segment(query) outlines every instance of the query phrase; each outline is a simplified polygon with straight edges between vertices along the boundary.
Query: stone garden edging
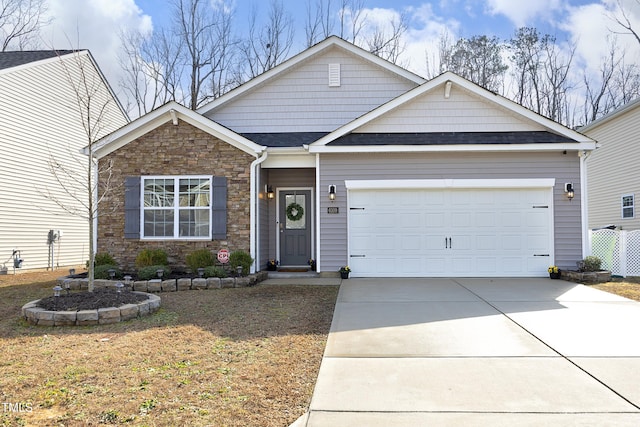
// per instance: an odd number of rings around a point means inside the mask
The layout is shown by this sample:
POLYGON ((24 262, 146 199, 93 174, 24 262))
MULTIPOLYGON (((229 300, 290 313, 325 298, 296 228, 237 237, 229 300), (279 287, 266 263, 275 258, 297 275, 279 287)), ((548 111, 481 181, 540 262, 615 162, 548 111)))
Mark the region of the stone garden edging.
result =
MULTIPOLYGON (((132 283, 132 289, 135 291, 155 293, 191 290, 217 289, 226 288, 235 288, 252 286, 268 278, 268 272, 259 272, 245 277, 229 278, 190 278, 168 279, 164 280, 158 279, 154 279, 146 281, 136 281, 132 283)), ((67 282, 71 290, 88 290, 88 279, 84 278, 78 279, 62 277, 57 280, 58 284, 64 289, 67 282)), ((94 279, 94 285, 95 289, 111 288, 115 289, 116 283, 123 283, 123 280, 110 280, 94 279)))
POLYGON ((139 294, 145 295, 149 298, 136 304, 125 304, 119 307, 110 307, 90 310, 68 311, 52 311, 36 306, 40 300, 31 301, 22 307, 22 314, 26 321, 32 325, 45 326, 82 326, 117 323, 123 321, 129 320, 151 314, 158 310, 161 304, 161 300, 159 296, 143 292, 135 292, 139 294))

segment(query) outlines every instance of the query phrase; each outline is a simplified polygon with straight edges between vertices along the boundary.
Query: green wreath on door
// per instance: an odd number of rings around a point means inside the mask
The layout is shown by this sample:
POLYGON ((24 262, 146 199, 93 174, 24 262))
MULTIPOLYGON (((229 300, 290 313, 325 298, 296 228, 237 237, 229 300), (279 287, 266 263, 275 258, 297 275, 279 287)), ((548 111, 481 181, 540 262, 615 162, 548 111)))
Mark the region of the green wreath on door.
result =
POLYGON ((297 221, 303 218, 304 210, 302 206, 295 202, 294 202, 290 204, 289 204, 286 209, 286 215, 289 220, 293 221, 297 221))

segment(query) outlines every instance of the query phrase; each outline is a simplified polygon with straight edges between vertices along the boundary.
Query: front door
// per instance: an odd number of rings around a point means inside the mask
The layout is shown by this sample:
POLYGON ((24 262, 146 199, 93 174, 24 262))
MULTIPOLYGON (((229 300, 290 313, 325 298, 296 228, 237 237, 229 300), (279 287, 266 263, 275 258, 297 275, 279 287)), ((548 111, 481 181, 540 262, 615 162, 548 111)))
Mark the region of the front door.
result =
POLYGON ((284 266, 300 266, 307 265, 308 261, 311 257, 311 190, 281 190, 279 193, 279 220, 280 264, 284 266))

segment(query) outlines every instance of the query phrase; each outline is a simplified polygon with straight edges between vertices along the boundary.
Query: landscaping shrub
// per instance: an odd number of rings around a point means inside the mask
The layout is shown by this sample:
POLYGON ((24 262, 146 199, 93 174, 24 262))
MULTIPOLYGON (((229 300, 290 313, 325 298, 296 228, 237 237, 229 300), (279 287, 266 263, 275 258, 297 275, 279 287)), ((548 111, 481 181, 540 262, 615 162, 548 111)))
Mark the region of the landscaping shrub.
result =
MULTIPOLYGON (((186 256, 186 263, 187 265, 193 273, 196 273, 198 268, 204 268, 215 265, 215 258, 209 249, 201 249, 195 251, 191 253, 186 256)), ((217 276, 211 276, 214 277, 219 277, 217 276)))
POLYGON ((102 265, 97 265, 94 269, 94 279, 104 279, 108 280, 111 279, 110 275, 108 270, 113 269, 116 271, 115 277, 117 279, 123 279, 123 274, 117 265, 104 264, 102 265))
POLYGON ((118 264, 114 259, 109 253, 103 252, 105 253, 96 253, 95 257, 94 258, 95 266, 106 265, 116 265, 118 264))
POLYGON ((164 270, 163 279, 165 279, 170 276, 172 271, 171 268, 165 265, 153 265, 149 266, 143 267, 137 270, 137 275, 139 280, 147 280, 158 279, 157 270, 162 269, 164 270))
POLYGON ((601 259, 595 256, 587 256, 584 260, 584 271, 588 272, 599 271, 601 270, 601 259))
POLYGON ((250 271, 251 266, 254 261, 250 254, 244 251, 240 250, 231 253, 229 257, 229 264, 234 274, 238 266, 242 266, 242 275, 248 275, 250 271))
POLYGON ((168 264, 167 257, 167 253, 162 249, 143 249, 137 256, 135 262, 135 266, 139 269, 145 267, 161 265, 159 266, 165 266, 168 264))
POLYGON ((227 274, 223 268, 215 266, 207 266, 209 267, 205 267, 204 273, 204 277, 206 278, 215 277, 222 278, 226 278, 227 274))

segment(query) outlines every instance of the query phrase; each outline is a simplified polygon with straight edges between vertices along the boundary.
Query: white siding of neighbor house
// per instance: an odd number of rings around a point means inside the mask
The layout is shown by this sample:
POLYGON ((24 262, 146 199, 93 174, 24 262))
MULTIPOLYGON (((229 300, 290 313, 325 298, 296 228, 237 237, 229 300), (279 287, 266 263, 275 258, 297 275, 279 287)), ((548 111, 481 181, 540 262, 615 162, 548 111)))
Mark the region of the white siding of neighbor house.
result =
POLYGON ((590 154, 587 160, 588 210, 589 228, 597 228, 613 224, 623 229, 630 230, 640 229, 640 173, 638 167, 640 163, 640 104, 622 114, 604 122, 590 130, 585 131, 586 135, 596 140, 601 146, 590 154), (635 194, 635 219, 623 219, 621 201, 622 195, 635 194))
MULTIPOLYGON (((0 183, 0 267, 3 263, 12 270, 11 252, 18 249, 24 261, 23 269, 39 269, 48 267, 47 233, 51 229, 63 231, 62 237, 54 247, 54 266, 80 265, 88 259, 90 246, 87 220, 68 213, 46 195, 50 195, 67 207, 79 207, 77 202, 65 192, 50 171, 49 163, 52 158, 63 167, 75 169, 81 181, 86 179, 87 157, 79 152, 89 142, 80 120, 76 97, 72 92, 59 58, 0 71, 0 183)), ((127 120, 108 90, 103 85, 93 100, 96 106, 111 99, 99 137, 126 124, 127 120)), ((85 51, 78 56, 70 55, 62 57, 72 71, 77 58, 83 58, 89 78, 96 84, 102 79, 91 63, 85 51)), ((78 195, 86 201, 86 189, 78 187, 78 195)), ((71 181, 65 177, 62 184, 73 189, 71 181)))
POLYGON ((333 47, 326 52, 301 63, 277 78, 219 107, 205 116, 240 133, 261 132, 329 132, 360 116, 386 102, 415 87, 416 83, 412 82, 379 67, 338 47, 333 47), (329 64, 340 63, 340 87, 329 87, 329 64))
POLYGON ((320 271, 335 271, 348 262, 347 245, 347 225, 348 209, 344 180, 404 180, 427 179, 502 179, 555 178, 556 182, 553 192, 554 202, 554 213, 555 263, 562 268, 575 268, 576 261, 582 259, 581 198, 580 172, 579 159, 575 152, 565 154, 561 151, 540 153, 442 153, 320 154, 320 188, 337 185, 337 200, 331 203, 327 197, 320 197, 320 271), (571 202, 565 197, 564 182, 572 182, 575 187, 575 198, 571 202), (339 214, 327 214, 328 206, 339 207, 339 214))
POLYGON ((546 129, 540 125, 530 121, 524 121, 522 117, 517 117, 512 113, 495 105, 490 104, 486 99, 481 99, 458 86, 453 85, 448 99, 444 97, 444 86, 435 89, 412 101, 408 102, 357 130, 358 133, 439 132, 494 132, 517 131, 541 131, 546 129))

